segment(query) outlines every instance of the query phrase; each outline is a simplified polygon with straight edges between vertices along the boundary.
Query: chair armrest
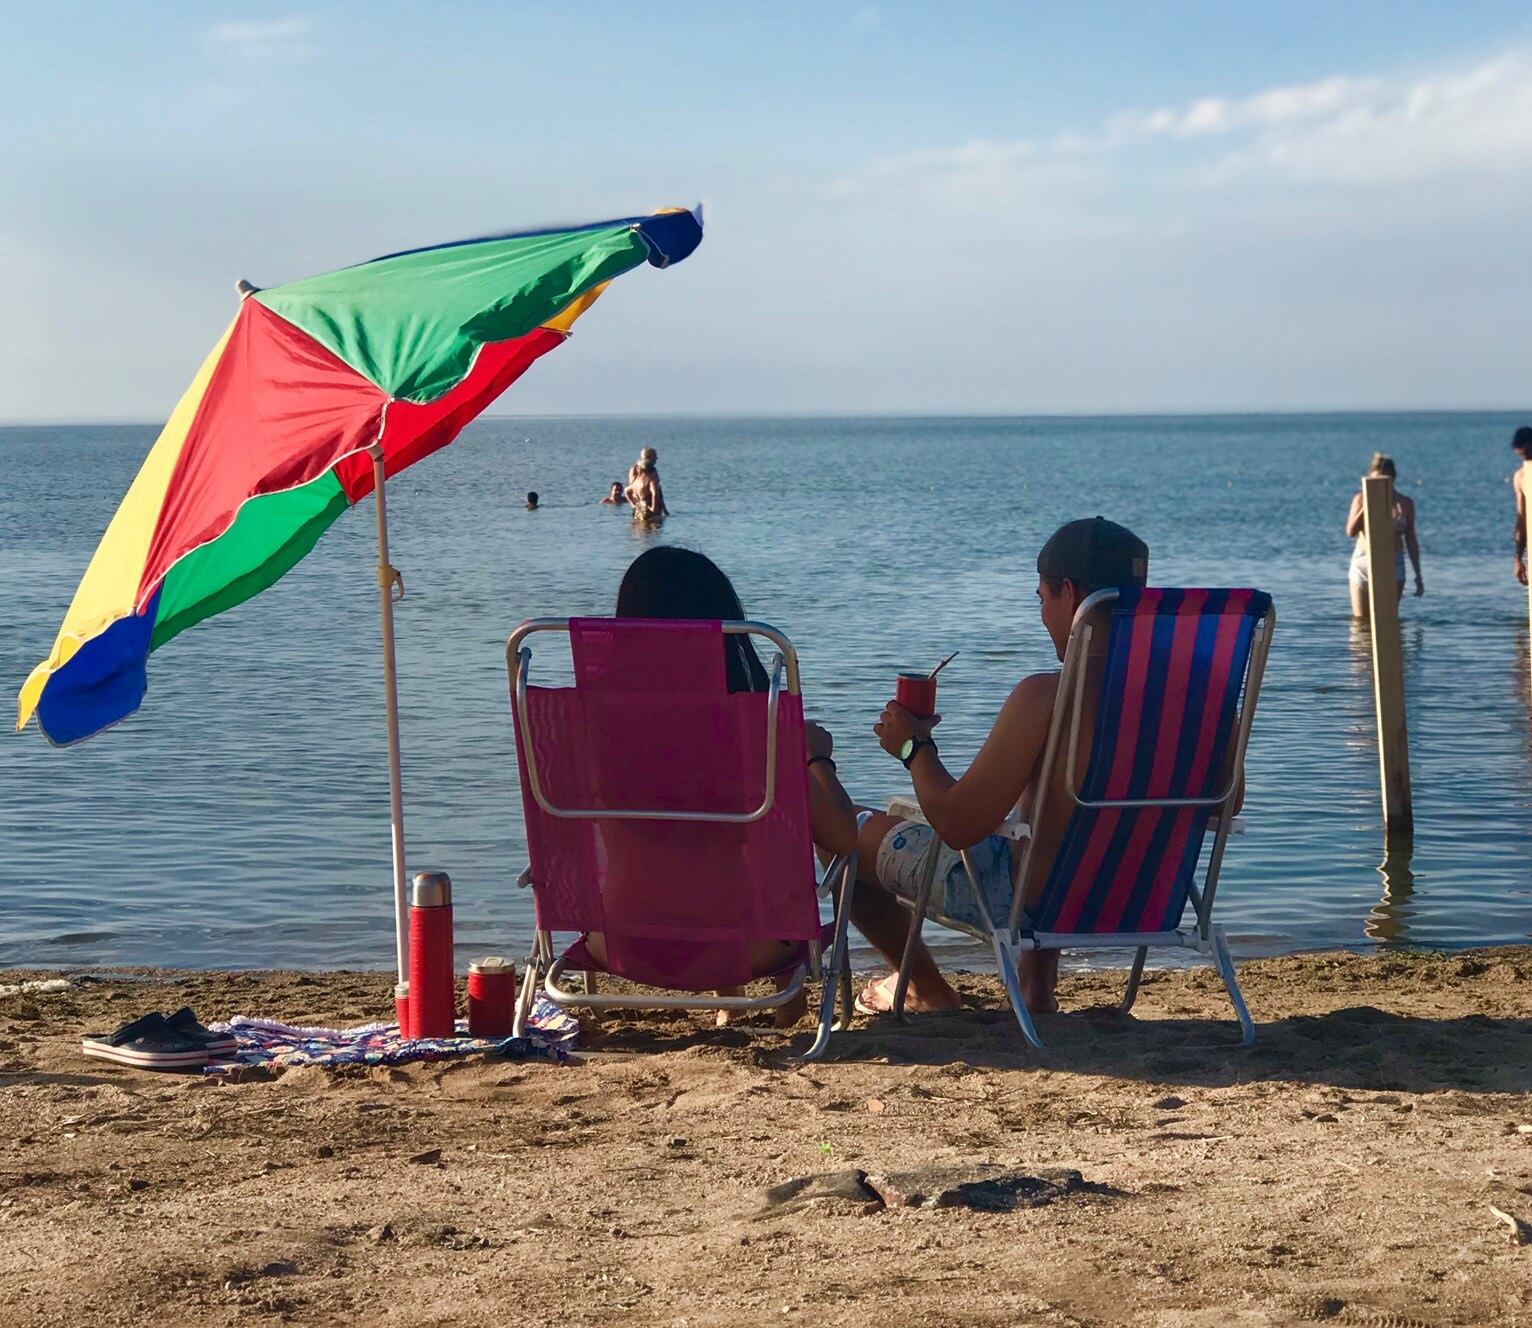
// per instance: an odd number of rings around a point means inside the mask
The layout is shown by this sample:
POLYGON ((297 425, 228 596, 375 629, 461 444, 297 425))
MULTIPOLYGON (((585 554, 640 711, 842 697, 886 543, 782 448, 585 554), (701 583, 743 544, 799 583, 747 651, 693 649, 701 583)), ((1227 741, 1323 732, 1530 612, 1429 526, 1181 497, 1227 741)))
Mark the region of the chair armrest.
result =
POLYGON ((520 888, 525 888, 532 885, 532 870, 529 864, 521 872, 516 879, 515 885, 520 888))
MULTIPOLYGON (((888 805, 888 813, 899 818, 929 824, 916 799, 911 795, 898 795, 891 799, 888 805)), ((1013 841, 1022 841, 1030 838, 1031 831, 1028 823, 1014 815, 1003 820, 992 833, 1002 836, 1013 841)))

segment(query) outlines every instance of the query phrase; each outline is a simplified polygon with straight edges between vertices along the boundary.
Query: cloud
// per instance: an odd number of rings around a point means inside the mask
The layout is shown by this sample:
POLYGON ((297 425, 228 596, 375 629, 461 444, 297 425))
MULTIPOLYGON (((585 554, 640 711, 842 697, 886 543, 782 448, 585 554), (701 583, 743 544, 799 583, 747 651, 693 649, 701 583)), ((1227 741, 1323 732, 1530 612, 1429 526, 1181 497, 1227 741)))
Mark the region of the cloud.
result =
POLYGON ((1274 86, 1243 97, 1204 95, 1175 106, 1121 110, 1095 126, 1067 129, 1047 137, 981 141, 882 158, 835 182, 831 192, 845 195, 906 180, 917 190, 976 187, 986 192, 1030 193, 1040 175, 1079 177, 1092 169, 1082 163, 1100 158, 1097 172, 1176 179, 1181 184, 1221 185, 1233 180, 1370 185, 1395 185, 1470 176, 1520 178, 1532 167, 1532 49, 1513 48, 1477 64, 1411 76, 1333 74, 1306 84, 1274 86))
POLYGON ((301 62, 315 58, 319 51, 313 39, 314 23, 309 17, 292 16, 268 21, 228 21, 215 24, 204 33, 204 46, 214 56, 241 63, 260 64, 301 62))

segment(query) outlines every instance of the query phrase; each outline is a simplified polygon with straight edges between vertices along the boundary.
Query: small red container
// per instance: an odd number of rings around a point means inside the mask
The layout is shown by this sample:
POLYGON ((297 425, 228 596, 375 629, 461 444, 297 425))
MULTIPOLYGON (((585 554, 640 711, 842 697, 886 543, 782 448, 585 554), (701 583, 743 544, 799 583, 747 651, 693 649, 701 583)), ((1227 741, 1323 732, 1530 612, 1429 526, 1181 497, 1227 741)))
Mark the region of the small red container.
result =
POLYGON ((516 981, 514 965, 502 957, 488 957, 470 963, 467 984, 468 1030, 470 1037, 488 1039, 504 1038, 513 1035, 516 995, 516 981))
POLYGON ((395 984, 394 993, 396 1012, 396 1020, 402 1037, 407 1038, 411 1036, 409 1021, 409 982, 395 984))
POLYGON ((937 678, 927 674, 901 672, 897 678, 895 700, 913 715, 924 719, 936 714, 937 678))

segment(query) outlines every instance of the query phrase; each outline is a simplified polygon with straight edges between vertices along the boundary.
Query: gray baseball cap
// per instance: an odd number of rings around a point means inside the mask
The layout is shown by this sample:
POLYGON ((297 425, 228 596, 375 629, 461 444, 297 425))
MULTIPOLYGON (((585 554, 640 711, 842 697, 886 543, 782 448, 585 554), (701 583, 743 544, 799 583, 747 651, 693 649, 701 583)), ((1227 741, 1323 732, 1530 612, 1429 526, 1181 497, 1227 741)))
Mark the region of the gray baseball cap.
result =
POLYGON ((1079 588, 1091 590, 1123 586, 1144 586, 1147 581, 1149 551, 1145 543, 1128 529, 1098 515, 1066 523, 1051 536, 1038 555, 1037 570, 1040 575, 1054 579, 1069 579, 1079 588))

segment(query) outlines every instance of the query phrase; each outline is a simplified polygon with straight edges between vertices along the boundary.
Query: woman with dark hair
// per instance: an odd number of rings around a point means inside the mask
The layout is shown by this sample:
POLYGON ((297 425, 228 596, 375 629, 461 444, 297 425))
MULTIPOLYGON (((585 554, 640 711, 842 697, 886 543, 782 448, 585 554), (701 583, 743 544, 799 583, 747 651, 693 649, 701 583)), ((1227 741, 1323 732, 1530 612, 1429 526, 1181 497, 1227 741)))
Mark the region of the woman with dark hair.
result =
MULTIPOLYGON (((618 593, 615 616, 619 618, 652 618, 706 621, 738 621, 746 618, 742 604, 728 577, 707 556, 676 545, 654 547, 636 558, 623 577, 618 593)), ((724 643, 727 682, 729 692, 766 691, 769 685, 766 673, 749 636, 725 636, 724 643)))
MULTIPOLYGON (((747 616, 731 581, 712 560, 694 550, 668 545, 649 549, 634 560, 623 577, 618 593, 615 617, 715 621, 741 621, 747 616)), ((815 845, 823 853, 834 857, 855 851, 855 809, 836 777, 831 736, 820 725, 806 722, 809 804, 815 845)), ((769 684, 768 674, 748 636, 726 635, 723 639, 727 688, 730 693, 767 691, 769 684)), ((752 970, 759 974, 776 973, 791 957, 795 947, 786 941, 758 943, 751 945, 752 970)), ((806 1005, 802 997, 774 1012, 778 1026, 790 1026, 800 1018, 806 1005)), ((600 936, 592 935, 586 942, 600 959, 600 936)))
MULTIPOLYGON (((1424 596, 1424 589, 1416 531, 1414 502, 1395 488, 1392 518, 1395 580, 1398 598, 1402 600, 1406 578, 1405 558, 1407 553, 1413 566, 1416 596, 1424 596)), ((1346 524, 1346 535, 1356 539, 1349 570, 1349 582, 1353 619, 1365 619, 1368 615, 1368 561, 1364 529, 1363 492, 1359 489, 1352 499, 1346 524)), ((1397 478, 1397 465, 1387 454, 1374 453, 1366 478, 1381 476, 1397 478)))

